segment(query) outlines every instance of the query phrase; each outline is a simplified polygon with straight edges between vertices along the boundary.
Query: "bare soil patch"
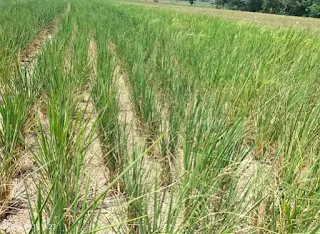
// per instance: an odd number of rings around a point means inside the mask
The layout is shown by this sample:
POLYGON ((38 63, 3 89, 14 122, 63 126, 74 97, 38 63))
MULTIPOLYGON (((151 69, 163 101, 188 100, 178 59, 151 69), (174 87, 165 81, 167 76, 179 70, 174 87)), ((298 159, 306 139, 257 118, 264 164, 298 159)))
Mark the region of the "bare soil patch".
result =
MULTIPOLYGON (((105 157, 102 144, 98 135, 97 126, 96 124, 98 117, 94 106, 94 102, 90 94, 90 85, 97 75, 97 46, 93 37, 90 41, 88 50, 90 70, 88 87, 83 91, 81 93, 77 99, 79 100, 79 109, 83 112, 85 121, 87 122, 85 133, 86 137, 92 135, 92 141, 86 151, 84 162, 84 173, 83 184, 89 183, 89 199, 94 200, 97 195, 104 193, 106 188, 110 181, 110 172, 105 163, 105 157)), ((102 228, 98 233, 114 233, 112 229, 106 230, 102 229, 106 226, 117 223, 125 222, 126 219, 125 214, 125 199, 121 194, 110 192, 109 191, 100 203, 100 214, 98 222, 98 229, 102 228)), ((123 225, 123 229, 125 230, 125 225, 123 225)))
MULTIPOLYGON (((21 234, 29 230, 32 226, 29 214, 30 209, 29 202, 33 205, 37 200, 37 184, 39 184, 40 176, 39 168, 36 166, 33 153, 38 149, 36 133, 30 130, 26 133, 25 144, 26 144, 25 151, 22 152, 16 166, 16 175, 12 183, 12 188, 10 196, 8 199, 8 208, 3 220, 0 223, 0 230, 12 234, 21 234)), ((41 98, 37 103, 35 103, 31 109, 32 116, 29 124, 28 129, 35 129, 36 123, 38 121, 45 126, 47 125, 47 121, 41 110, 41 98)))
MULTIPOLYGON (((85 135, 88 136, 92 134, 92 141, 86 151, 83 168, 84 168, 84 177, 82 178, 84 187, 89 182, 89 195, 88 197, 92 202, 98 194, 104 193, 109 181, 110 173, 104 162, 104 156, 102 148, 96 129, 97 116, 92 99, 91 99, 89 91, 86 91, 80 95, 81 100, 80 108, 84 113, 87 122, 85 135)), ((117 223, 124 222, 125 218, 122 214, 125 214, 124 207, 125 199, 121 194, 108 192, 100 203, 99 208, 101 209, 98 223, 99 229, 109 225, 117 223)), ((102 230, 96 233, 115 233, 111 230, 107 231, 102 229, 102 230)))

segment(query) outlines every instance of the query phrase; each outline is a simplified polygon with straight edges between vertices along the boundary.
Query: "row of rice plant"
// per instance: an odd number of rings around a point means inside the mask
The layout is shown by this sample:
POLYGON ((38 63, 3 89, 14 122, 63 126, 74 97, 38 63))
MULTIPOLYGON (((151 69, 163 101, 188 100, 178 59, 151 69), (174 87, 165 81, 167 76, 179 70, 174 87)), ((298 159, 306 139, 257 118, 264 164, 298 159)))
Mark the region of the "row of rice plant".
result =
POLYGON ((25 131, 28 131, 26 122, 29 117, 29 111, 37 95, 39 95, 38 90, 39 89, 37 81, 33 83, 25 82, 27 78, 26 72, 22 71, 16 73, 12 78, 11 85, 4 90, 1 94, 2 102, 0 108, 1 121, 0 136, 1 149, 0 164, 0 217, 4 216, 10 203, 10 198, 13 178, 17 173, 17 169, 16 164, 19 159, 20 153, 25 149, 24 136, 25 131))
POLYGON ((39 56, 35 71, 31 77, 20 72, 12 82, 14 88, 2 95, 5 105, 0 106, 4 124, 2 132, 3 155, 8 155, 4 165, 9 168, 15 159, 11 156, 23 145, 23 125, 28 113, 28 107, 40 96, 46 100, 43 113, 43 118, 39 120, 38 147, 33 153, 40 173, 40 182, 36 180, 38 192, 36 201, 29 197, 31 219, 33 226, 29 233, 89 233, 110 231, 117 233, 260 233, 317 233, 320 228, 319 220, 319 164, 318 147, 319 109, 318 87, 319 67, 319 39, 317 35, 289 30, 268 29, 216 19, 206 16, 193 16, 113 2, 75 0, 72 5, 70 13, 63 21, 58 33, 39 56), (84 157, 94 134, 87 134, 88 120, 79 106, 76 95, 90 88, 97 115, 96 125, 104 151, 105 163, 111 173, 108 183, 100 194, 91 194, 89 181, 84 172, 84 157), (116 70, 117 62, 128 76, 127 82, 136 114, 141 123, 141 135, 146 133, 147 141, 141 149, 137 143, 129 150, 131 143, 140 139, 129 139, 119 117, 120 111, 116 70), (102 202, 119 180, 124 199, 122 221, 101 227, 99 223, 102 202), (160 154, 159 161, 164 165, 160 175, 146 173, 144 163, 153 153, 160 154), (88 52, 91 39, 96 43, 96 68, 91 67, 88 52), (65 70, 65 58, 70 54, 70 70, 65 70), (143 150, 151 146, 157 151, 143 150), (146 175, 153 178, 150 187, 148 179, 146 175), (110 44, 116 48, 110 50, 110 44))
MULTIPOLYGON (((134 197, 140 197, 139 202, 135 203, 134 209, 135 213, 135 217, 139 216, 142 217, 146 214, 146 217, 136 224, 138 230, 154 230, 152 231, 168 230, 171 232, 177 229, 177 220, 184 214, 185 218, 184 223, 180 224, 181 225, 178 230, 183 231, 186 227, 186 223, 190 222, 192 216, 190 212, 194 212, 196 207, 198 207, 200 203, 199 200, 189 198, 193 196, 193 192, 197 190, 197 182, 190 183, 191 177, 193 181, 197 177, 193 177, 188 174, 184 177, 181 187, 176 188, 174 189, 179 190, 175 193, 171 193, 167 198, 167 202, 173 202, 173 194, 178 197, 178 202, 176 202, 172 208, 173 204, 165 204, 163 199, 158 200, 160 196, 154 196, 155 199, 150 201, 150 200, 145 203, 140 201, 141 198, 146 197, 145 192, 146 192, 143 188, 142 168, 137 167, 134 171, 132 175, 131 183, 126 185, 126 188, 135 181, 136 181, 136 187, 134 197), (153 211, 149 213, 146 207, 149 203, 154 204, 153 211), (170 216, 165 217, 161 216, 165 213, 170 216), (185 211, 185 207, 188 207, 188 212, 185 211), (167 210, 167 212, 163 212, 163 210, 167 210)), ((192 169, 194 166, 193 160, 195 160, 196 154, 191 154, 191 152, 199 147, 201 146, 196 145, 194 150, 190 144, 193 140, 195 130, 197 126, 197 122, 195 122, 194 125, 191 124, 186 133, 186 137, 185 162, 184 164, 186 171, 193 171, 192 169)), ((121 34, 123 32, 118 32, 114 30, 110 30, 115 35, 115 42, 120 44, 120 48, 124 51, 132 51, 135 44, 132 42, 132 47, 126 48, 124 43, 125 41, 118 37, 117 33, 121 34)), ((129 59, 134 65, 129 66, 125 68, 128 70, 129 78, 133 80, 130 84, 133 85, 137 78, 133 74, 130 69, 135 70, 135 60, 141 67, 142 60, 129 59)), ((133 96, 132 99, 141 102, 146 101, 141 96, 135 95, 134 91, 132 92, 133 96)), ((210 141, 208 141, 205 147, 207 147, 208 155, 209 156, 213 149, 209 150, 212 146, 210 141)), ((204 167, 200 167, 191 174, 194 176, 199 176, 199 172, 198 169, 202 171, 204 167)), ((199 111, 194 111, 190 116, 190 120, 188 121, 194 120, 195 115, 199 111)), ((194 215, 193 222, 197 223, 199 218, 198 213, 194 215)), ((114 12, 110 11, 109 15, 110 15, 114 20, 116 16, 114 12)), ((157 193, 158 188, 159 184, 155 183, 155 188, 153 193, 157 193)), ((133 52, 133 55, 126 55, 129 56, 141 56, 141 57, 145 56, 144 54, 136 55, 133 52)), ((203 205, 200 210, 204 213, 204 211, 207 207, 203 205)), ((123 27, 125 32, 124 35, 130 31, 124 26, 123 27)), ((203 132, 199 133, 199 138, 204 137, 203 132)), ((221 168, 226 167, 226 163, 221 163, 221 168)), ((142 69, 149 71, 151 70, 146 66, 142 69)), ((119 25, 114 24, 114 29, 118 28, 119 30, 119 25)), ((217 189, 212 189, 211 193, 212 192, 217 193, 217 189)), ((141 77, 145 79, 149 79, 146 75, 141 77)), ((230 132, 234 132, 234 129, 230 127, 230 132)), ((231 148, 236 146, 225 144, 231 148)), ((203 187, 203 191, 207 191, 207 187, 203 187)), ((162 191, 160 197, 165 198, 162 191)), ((128 22, 128 28, 131 27, 130 22, 128 22)), ((218 139, 219 134, 213 136, 218 139)), ((213 172, 219 174, 219 170, 213 172)), ((202 225, 198 224, 193 227, 200 226, 202 225)), ((207 131, 206 134, 210 134, 210 131, 207 131)), ((156 105, 155 100, 152 105, 156 105)), ((138 53, 142 53, 138 49, 138 53)), ((235 145, 239 147, 239 143, 235 145)), ((170 174, 170 171, 165 172, 170 174)), ((219 178, 221 181, 223 177, 219 178)), ((240 139, 237 141, 241 141, 241 137, 240 139)), ((225 152, 222 149, 221 152, 225 152)), ((143 87, 145 90, 146 86, 143 87)), ((159 114, 157 117, 160 118, 159 114)), ((135 28, 132 30, 136 30, 135 28)))
POLYGON ((0 54, 1 104, 0 110, 1 120, 1 131, 0 182, 0 217, 5 215, 7 209, 10 204, 10 196, 13 177, 18 173, 16 165, 20 154, 25 148, 24 137, 26 132, 30 126, 25 125, 27 121, 31 116, 31 107, 39 95, 43 79, 31 78, 31 71, 26 67, 20 69, 16 67, 14 59, 20 59, 17 55, 19 51, 24 49, 27 44, 56 17, 60 14, 66 6, 66 2, 60 1, 56 1, 49 4, 42 1, 30 1, 26 2, 20 1, 6 1, 1 3, 1 10, 0 19, 1 23, 0 30, 0 45, 1 43, 0 54))
POLYGON ((143 217, 134 208, 137 201, 142 202, 141 193, 136 193, 136 183, 132 179, 132 170, 136 170, 144 154, 143 152, 134 156, 128 155, 123 127, 118 123, 118 105, 114 72, 115 66, 114 59, 108 49, 108 35, 103 26, 103 13, 93 4, 81 2, 72 5, 70 13, 63 23, 52 43, 47 45, 45 50, 38 60, 37 66, 38 76, 46 78, 44 93, 47 97, 47 127, 44 122, 40 124, 39 149, 34 153, 41 172, 41 184, 38 184, 38 199, 35 203, 30 199, 33 215, 31 216, 33 225, 32 233, 52 232, 57 233, 81 233, 111 230, 134 230, 136 222, 143 217), (109 183, 103 188, 98 188, 101 192, 92 194, 90 180, 85 176, 84 160, 86 151, 93 140, 93 133, 96 129, 103 149, 103 156, 110 173, 109 183), (112 223, 106 226, 100 226, 101 202, 113 191, 117 184, 121 186, 120 192, 124 192, 126 198, 125 202, 128 212, 120 215, 126 216, 128 221, 118 224, 112 223), (85 129, 89 127, 88 121, 76 102, 77 93, 91 91, 97 114, 97 118, 91 133, 87 134, 85 129), (97 57, 96 72, 89 58, 88 51, 90 40, 94 40, 97 46, 96 51, 97 57), (71 64, 71 70, 66 70, 64 65, 70 44, 72 49, 71 64), (99 14, 92 17, 90 9, 99 14), (85 22, 90 16, 91 22, 85 22))
POLYGON ((89 75, 89 60, 88 56, 89 34, 89 27, 80 23, 77 16, 79 13, 76 8, 71 8, 70 14, 63 20, 58 33, 50 44, 47 44, 43 52, 38 58, 36 75, 45 79, 45 83, 42 96, 47 97, 43 120, 39 122, 38 147, 34 153, 35 159, 41 175, 40 181, 36 181, 38 192, 36 202, 29 198, 32 227, 29 233, 82 233, 97 229, 97 220, 99 216, 99 202, 104 194, 100 194, 91 198, 92 193, 89 189, 89 177, 84 174, 84 158, 88 147, 92 141, 92 130, 87 133, 88 122, 77 101, 77 94, 81 93, 88 81, 89 75), (70 60, 71 66, 71 71, 65 69, 65 57, 69 55, 68 50, 71 45, 72 51, 70 60), (76 25, 77 30, 73 31, 76 25), (72 40, 73 36, 77 40, 72 40))
MULTIPOLYGON (((206 227, 206 232, 215 231, 247 229, 254 231, 262 229, 278 232, 303 232, 316 230, 319 204, 317 189, 317 140, 318 116, 317 80, 319 68, 317 61, 319 55, 318 36, 290 30, 272 30, 218 20, 203 16, 189 16, 125 5, 117 4, 110 6, 109 14, 116 20, 110 20, 111 31, 119 53, 127 62, 133 85, 141 84, 151 90, 156 90, 160 85, 173 102, 172 107, 179 105, 186 111, 182 114, 171 112, 168 116, 181 116, 177 122, 182 123, 176 130, 180 143, 175 144, 177 149, 181 148, 183 152, 186 185, 182 186, 187 192, 185 206, 194 212, 199 211, 195 216, 187 214, 188 222, 206 222, 194 226, 195 228, 206 227), (245 172, 238 173, 241 163, 248 158, 254 158, 254 164, 260 164, 253 175, 268 177, 262 185, 254 180, 241 181, 245 172), (218 197, 216 201, 196 200, 190 203, 190 197, 218 197), (211 203, 215 203, 211 216, 200 212, 206 210, 211 203), (269 168, 270 174, 260 175, 262 168, 269 168), (212 173, 199 180, 201 174, 208 171, 212 173), (156 62, 152 62, 152 51, 156 51, 156 62), (245 206, 237 204, 248 202, 246 196, 250 197, 250 202, 245 206), (210 181, 211 189, 205 188, 206 181, 210 181), (240 192, 244 182, 246 192, 240 192), (214 226, 211 219, 220 221, 214 226), (150 70, 155 71, 156 75, 150 75, 150 70), (198 183, 191 183, 193 176, 198 183), (220 182, 211 184, 214 178, 220 182), (135 71, 140 74, 138 78, 134 75, 135 71), (203 186, 203 190, 197 186, 203 186)), ((145 99, 138 97, 139 102, 149 102, 150 98, 145 94, 145 99)), ((176 127, 171 125, 169 132, 176 127)), ((133 101, 136 96, 133 91, 133 101)))
POLYGON ((13 65, 17 62, 19 51, 23 50, 35 37, 38 33, 51 23, 54 18, 61 14, 67 5, 67 1, 45 1, 33 0, 29 1, 17 0, 12 1, 1 1, 0 28, 0 74, 1 80, 5 79, 15 67, 13 65))

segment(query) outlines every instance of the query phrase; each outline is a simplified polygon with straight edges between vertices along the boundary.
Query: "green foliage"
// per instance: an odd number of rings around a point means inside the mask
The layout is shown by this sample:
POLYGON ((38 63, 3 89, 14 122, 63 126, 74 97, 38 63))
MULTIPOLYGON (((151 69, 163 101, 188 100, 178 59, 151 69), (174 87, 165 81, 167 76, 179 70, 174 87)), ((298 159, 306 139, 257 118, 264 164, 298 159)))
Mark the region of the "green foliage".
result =
POLYGON ((255 12, 259 12, 273 13, 284 14, 288 15, 301 16, 320 17, 320 4, 319 0, 222 0, 216 2, 221 4, 231 9, 238 10, 243 10, 255 12))
POLYGON ((311 17, 320 18, 320 2, 316 3, 314 3, 310 6, 308 8, 309 14, 311 17))
POLYGON ((280 13, 280 11, 281 5, 280 0, 263 0, 262 9, 263 12, 270 13, 280 13))
POLYGON ((257 12, 261 10, 263 1, 261 0, 247 0, 246 3, 247 7, 249 11, 257 12))
MULTIPOLYGON (((32 151, 39 173, 39 180, 34 181, 38 190, 37 201, 28 195, 32 228, 28 233, 94 233, 98 231, 120 233, 291 233, 317 233, 319 229, 319 186, 320 160, 319 156, 320 104, 319 92, 320 50, 319 36, 304 32, 261 28, 200 15, 189 15, 116 2, 75 0, 68 15, 63 20, 57 33, 37 57, 34 75, 17 77, 11 91, 2 93, 0 142, 5 156, 11 156, 23 143, 23 127, 29 106, 42 94, 47 102, 38 121, 37 147, 32 151), (96 134, 106 149, 107 168, 118 173, 96 191, 86 174, 90 166, 85 156, 96 134), (118 114, 132 107, 144 137, 153 141, 136 143, 141 136, 125 136, 118 114), (118 65, 129 91, 131 106, 120 106, 118 65), (123 182, 124 193, 120 195, 110 191, 117 182, 123 182), (101 217, 111 205, 111 218, 101 228, 101 217), (96 43, 96 63, 89 55, 91 39, 96 43), (78 94, 91 89, 89 100, 78 101, 78 94), (171 175, 165 184, 158 173, 171 175), (65 70, 66 57, 71 60, 70 71, 65 70), (157 165, 164 162, 168 165, 158 169, 157 165), (119 205, 110 204, 114 200, 119 200, 119 205), (109 203, 101 203, 106 196, 109 203), (83 110, 83 103, 87 109, 88 113, 83 110)), ((258 11, 260 7, 269 12, 301 12, 310 2, 233 0, 234 9, 258 11)), ((311 4, 306 13, 317 15, 318 5, 311 4)))

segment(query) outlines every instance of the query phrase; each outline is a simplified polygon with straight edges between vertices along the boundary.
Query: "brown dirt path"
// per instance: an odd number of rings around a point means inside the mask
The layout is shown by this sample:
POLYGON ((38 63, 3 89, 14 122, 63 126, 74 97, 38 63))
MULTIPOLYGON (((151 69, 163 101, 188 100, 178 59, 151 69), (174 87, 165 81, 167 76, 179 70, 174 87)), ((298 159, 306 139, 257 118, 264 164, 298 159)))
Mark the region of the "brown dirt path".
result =
POLYGON ((26 186, 28 187, 29 199, 34 202, 36 201, 37 188, 36 187, 36 181, 38 180, 39 176, 37 172, 37 168, 34 163, 32 151, 34 151, 36 147, 36 138, 33 133, 29 132, 26 138, 26 151, 22 153, 20 158, 16 169, 18 174, 17 174, 12 183, 12 187, 8 209, 5 217, 0 223, 0 234, 2 230, 5 233, 16 234, 25 233, 25 230, 29 230, 31 227, 31 223, 29 217, 28 196, 27 198, 26 186))
MULTIPOLYGON (((110 174, 109 170, 105 164, 103 149, 97 133, 96 125, 98 116, 95 109, 93 100, 91 97, 89 88, 83 91, 79 96, 78 100, 80 100, 80 109, 84 114, 86 122, 87 120, 86 133, 85 131, 86 136, 92 135, 92 141, 87 150, 84 159, 84 176, 83 180, 87 182, 89 181, 89 199, 94 199, 96 195, 103 193, 109 182, 110 174)), ((108 193, 103 199, 100 204, 101 213, 100 214, 97 228, 102 230, 96 233, 114 233, 113 229, 105 230, 103 229, 104 227, 112 224, 124 222, 126 221, 124 206, 125 199, 121 194, 115 193, 108 193)), ((89 86, 95 78, 97 74, 97 46, 95 40, 91 38, 88 50, 90 67, 89 86)), ((116 228, 126 230, 124 225, 116 228)))
MULTIPOLYGON (((87 122, 85 133, 86 137, 92 134, 92 141, 86 151, 83 168, 84 170, 83 184, 89 183, 89 200, 93 201, 97 195, 103 193, 105 189, 109 182, 109 171, 105 164, 104 156, 99 138, 96 130, 96 126, 97 116, 94 106, 93 101, 90 96, 90 92, 88 91, 82 93, 79 100, 81 100, 80 106, 80 110, 83 111, 85 118, 87 122)), ((125 214, 124 208, 122 204, 124 203, 124 198, 121 194, 113 193, 107 193, 105 198, 100 202, 101 213, 99 217, 98 228, 102 228, 108 225, 116 223, 124 222, 126 218, 122 215, 125 214)), ((97 233, 115 233, 111 230, 102 230, 97 233)))
MULTIPOLYGON (((154 201, 157 200, 157 205, 161 212, 157 214, 158 219, 155 232, 164 233, 170 207, 170 202, 172 198, 172 209, 175 209, 178 204, 178 195, 176 192, 181 182, 181 177, 183 173, 183 152, 179 149, 174 156, 168 155, 164 159, 161 153, 160 144, 155 144, 144 159, 142 163, 142 167, 144 184, 144 189, 146 193, 144 200, 149 202, 148 205, 148 215, 152 226, 154 225, 155 207, 154 201), (155 187, 156 179, 158 183, 156 192, 155 187), (168 183, 168 178, 170 179, 168 183)), ((136 115, 133 102, 131 100, 131 93, 132 93, 128 76, 123 69, 122 62, 117 56, 115 50, 115 45, 111 43, 108 47, 112 53, 118 60, 118 66, 116 67, 114 76, 117 83, 120 110, 119 119, 120 123, 126 126, 126 135, 129 143, 128 146, 129 155, 133 154, 133 149, 141 149, 147 146, 147 136, 143 135, 144 131, 140 129, 142 125, 136 115)), ((168 118, 169 116, 168 106, 162 102, 163 98, 159 92, 156 95, 156 104, 161 112, 161 118, 164 132, 158 137, 165 137, 168 118)), ((181 227, 183 219, 183 214, 181 213, 176 218, 176 222, 173 229, 178 233, 181 227)))
MULTIPOLYGON (((114 74, 114 79, 116 83, 119 103, 119 121, 122 126, 125 126, 125 133, 127 140, 127 147, 129 158, 134 152, 134 151, 138 152, 145 148, 147 143, 146 140, 146 136, 142 134, 146 131, 140 129, 142 125, 141 125, 136 115, 133 103, 131 100, 131 89, 129 80, 128 76, 124 70, 120 59, 117 55, 115 45, 111 42, 109 42, 109 49, 117 61, 117 65, 114 74)), ((150 154, 143 158, 141 168, 142 172, 143 188, 144 192, 148 194, 142 199, 149 202, 148 214, 150 219, 154 216, 153 212, 154 212, 153 206, 155 183, 156 180, 160 181, 161 165, 158 158, 154 154, 150 154)))
POLYGON ((274 189, 275 185, 275 173, 276 175, 275 166, 264 162, 262 162, 254 158, 253 153, 247 155, 244 159, 239 165, 236 172, 236 176, 238 177, 238 183, 236 189, 238 200, 241 204, 240 208, 241 214, 239 214, 239 219, 238 223, 242 224, 236 228, 236 233, 242 234, 243 233, 248 233, 254 231, 259 225, 263 224, 265 216, 265 203, 263 200, 255 209, 251 209, 257 204, 255 204, 258 194, 262 197, 266 197, 274 189))
MULTIPOLYGON (((117 60, 117 64, 114 74, 114 79, 116 83, 117 87, 119 104, 119 121, 121 125, 125 126, 127 140, 128 154, 131 155, 133 154, 134 150, 141 150, 145 148, 146 142, 146 137, 141 133, 145 132, 138 128, 141 126, 135 112, 133 104, 131 100, 131 90, 128 78, 128 76, 123 69, 122 63, 116 54, 115 45, 111 42, 109 42, 109 50, 117 60)), ((156 175, 161 171, 159 163, 155 157, 144 157, 142 165, 144 173, 144 177, 146 178, 145 185, 148 187, 153 187, 156 175)))

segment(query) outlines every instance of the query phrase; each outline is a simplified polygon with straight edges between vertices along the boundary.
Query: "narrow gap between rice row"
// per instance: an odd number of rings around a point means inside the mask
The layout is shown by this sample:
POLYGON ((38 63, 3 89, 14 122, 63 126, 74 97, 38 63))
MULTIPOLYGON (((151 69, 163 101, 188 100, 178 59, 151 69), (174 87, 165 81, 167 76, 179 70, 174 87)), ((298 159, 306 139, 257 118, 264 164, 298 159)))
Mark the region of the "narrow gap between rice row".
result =
MULTIPOLYGON (((98 116, 90 91, 97 75, 97 63, 98 56, 97 45, 95 39, 91 37, 88 50, 90 72, 89 77, 89 83, 77 98, 80 102, 79 106, 84 115, 85 120, 88 121, 85 134, 88 136, 92 133, 92 140, 88 148, 84 157, 84 183, 89 182, 89 199, 94 200, 96 196, 104 192, 105 188, 110 181, 110 171, 105 163, 105 158, 106 156, 97 131, 97 126, 98 116)), ((99 207, 100 211, 98 223, 98 228, 103 229, 96 233, 115 233, 111 230, 104 230, 103 227, 116 223, 124 222, 125 217, 121 214, 124 214, 124 197, 119 193, 111 193, 109 192, 102 200, 99 207)))
MULTIPOLYGON (((125 71, 121 61, 116 52, 116 45, 110 40, 108 46, 111 53, 116 59, 116 66, 114 74, 116 84, 120 110, 119 111, 119 121, 122 126, 124 126, 127 143, 128 161, 132 160, 133 155, 142 150, 150 147, 147 137, 149 137, 144 135, 147 129, 142 129, 144 125, 140 123, 140 122, 135 111, 134 105, 132 101, 132 93, 129 80, 128 75, 125 71)), ((153 216, 154 208, 152 203, 154 199, 154 195, 156 183, 160 183, 160 179, 161 165, 156 157, 154 157, 153 152, 157 149, 157 145, 153 143, 152 148, 144 158, 141 163, 139 175, 140 176, 139 180, 142 180, 144 191, 149 193, 149 195, 142 195, 144 196, 143 200, 149 200, 148 211, 149 215, 153 216)), ((130 222, 129 226, 131 233, 139 233, 139 224, 130 222)), ((138 218, 136 214, 132 213, 129 207, 128 214, 128 220, 138 218)))

